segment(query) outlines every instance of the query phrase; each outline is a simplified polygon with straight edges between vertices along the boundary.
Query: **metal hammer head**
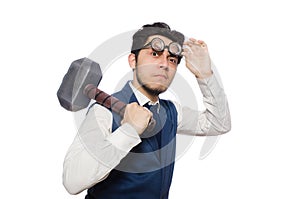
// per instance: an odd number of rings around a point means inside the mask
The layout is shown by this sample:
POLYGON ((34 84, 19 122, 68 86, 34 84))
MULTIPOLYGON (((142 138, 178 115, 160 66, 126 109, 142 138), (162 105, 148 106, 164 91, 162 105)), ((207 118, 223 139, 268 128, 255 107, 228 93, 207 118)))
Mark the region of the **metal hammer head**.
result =
POLYGON ((57 92, 57 96, 61 106, 70 111, 77 111, 87 107, 89 105, 90 99, 84 93, 84 89, 88 84, 92 84, 98 86, 102 78, 102 73, 99 64, 87 58, 82 58, 71 63, 68 71, 65 75, 58 91, 57 92))

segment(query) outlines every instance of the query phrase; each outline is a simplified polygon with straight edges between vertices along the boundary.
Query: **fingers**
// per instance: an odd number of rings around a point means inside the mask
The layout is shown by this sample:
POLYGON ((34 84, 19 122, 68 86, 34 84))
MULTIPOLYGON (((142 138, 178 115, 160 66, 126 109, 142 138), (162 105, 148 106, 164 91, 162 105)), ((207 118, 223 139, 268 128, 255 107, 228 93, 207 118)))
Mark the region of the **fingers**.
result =
POLYGON ((135 102, 133 103, 127 104, 126 107, 123 119, 121 122, 121 124, 128 123, 132 125, 137 131, 139 135, 141 135, 147 127, 150 120, 152 116, 153 115, 151 111, 146 108, 139 105, 135 102))
POLYGON ((131 103, 127 105, 128 107, 128 109, 134 110, 135 113, 142 113, 143 115, 147 115, 149 118, 152 117, 152 112, 148 109, 145 107, 139 105, 138 103, 134 102, 132 103, 131 103))
POLYGON ((194 38, 189 38, 188 40, 183 43, 183 50, 182 55, 184 56, 188 56, 186 55, 192 54, 197 51, 207 50, 207 46, 205 42, 202 40, 197 40, 194 38))
POLYGON ((196 46, 194 45, 199 46, 201 46, 199 47, 205 48, 206 46, 205 42, 202 40, 197 40, 193 38, 188 38, 190 39, 186 41, 182 44, 189 46, 190 47, 196 46))

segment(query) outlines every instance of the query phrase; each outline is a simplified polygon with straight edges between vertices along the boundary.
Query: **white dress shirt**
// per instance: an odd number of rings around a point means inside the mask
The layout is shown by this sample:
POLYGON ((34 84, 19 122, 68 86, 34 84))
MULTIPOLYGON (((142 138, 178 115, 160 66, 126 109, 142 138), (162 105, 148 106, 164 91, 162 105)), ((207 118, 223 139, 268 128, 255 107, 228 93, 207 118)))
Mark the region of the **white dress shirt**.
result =
MULTIPOLYGON (((112 124, 113 120, 112 113, 107 109, 96 103, 89 111, 85 119, 82 123, 75 138, 68 151, 65 157, 63 171, 63 183, 65 187, 70 194, 76 194, 91 187, 97 183, 105 179, 109 174, 129 152, 134 147, 139 144, 141 140, 137 132, 130 124, 126 123, 122 125, 112 133, 112 124)), ((203 136, 218 135, 228 132, 231 127, 230 115, 226 96, 219 80, 214 74, 207 79, 197 79, 198 84, 203 96, 203 102, 206 109, 203 111, 192 110, 187 107, 182 107, 179 103, 173 102, 178 112, 178 122, 177 133, 191 135, 203 136)), ((143 105, 151 100, 149 99, 131 85, 131 87, 140 105, 143 105)))

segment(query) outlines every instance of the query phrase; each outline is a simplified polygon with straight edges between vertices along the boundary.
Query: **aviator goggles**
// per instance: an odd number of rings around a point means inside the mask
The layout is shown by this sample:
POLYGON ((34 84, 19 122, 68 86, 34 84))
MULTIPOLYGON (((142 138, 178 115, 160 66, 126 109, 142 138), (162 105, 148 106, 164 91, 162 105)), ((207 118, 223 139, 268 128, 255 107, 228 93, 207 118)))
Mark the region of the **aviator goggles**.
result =
POLYGON ((168 51, 171 55, 180 56, 181 52, 182 52, 182 48, 180 44, 176 42, 172 42, 167 46, 162 39, 158 38, 154 38, 147 44, 143 47, 143 49, 149 47, 149 46, 154 50, 158 52, 162 52, 166 47, 168 50, 168 51))

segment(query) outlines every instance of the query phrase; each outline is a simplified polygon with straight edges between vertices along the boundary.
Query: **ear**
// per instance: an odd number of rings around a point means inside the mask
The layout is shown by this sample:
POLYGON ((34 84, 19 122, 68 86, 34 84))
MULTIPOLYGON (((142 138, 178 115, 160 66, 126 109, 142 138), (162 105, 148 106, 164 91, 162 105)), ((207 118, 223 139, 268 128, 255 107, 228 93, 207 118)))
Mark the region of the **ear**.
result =
POLYGON ((129 54, 128 58, 128 62, 131 68, 131 69, 135 69, 136 65, 136 59, 135 54, 131 53, 132 54, 129 54))

